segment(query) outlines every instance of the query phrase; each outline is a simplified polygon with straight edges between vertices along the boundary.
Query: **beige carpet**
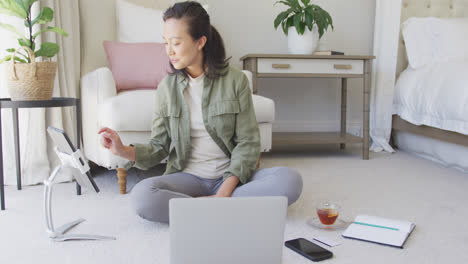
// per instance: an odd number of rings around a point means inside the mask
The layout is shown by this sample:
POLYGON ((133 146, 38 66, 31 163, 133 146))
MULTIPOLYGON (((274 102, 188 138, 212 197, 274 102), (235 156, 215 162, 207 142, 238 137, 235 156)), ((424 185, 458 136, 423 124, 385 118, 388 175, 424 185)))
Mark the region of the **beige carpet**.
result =
MULTIPOLYGON (((371 159, 367 161, 361 159, 360 148, 354 145, 343 151, 334 146, 268 153, 263 156, 261 167, 286 166, 296 168, 303 175, 304 189, 301 198, 289 208, 285 239, 303 237, 310 239, 318 234, 340 241, 341 245, 329 249, 334 253, 334 257, 322 263, 468 263, 468 234, 466 220, 468 216, 468 175, 453 169, 444 168, 430 161, 424 160, 403 152, 391 154, 371 153, 371 159), (343 206, 341 218, 349 222, 358 214, 367 214, 416 222, 416 228, 402 249, 342 238, 341 231, 325 231, 309 227, 306 222, 314 213, 315 201, 326 198, 336 201, 343 206)), ((59 243, 50 241, 45 232, 45 222, 43 212, 43 186, 27 186, 19 192, 15 186, 6 186, 6 211, 0 212, 0 263, 28 264, 33 263, 168 263, 168 226, 147 222, 134 215, 129 206, 128 195, 119 195, 115 176, 111 172, 100 170, 94 172, 96 180, 102 191, 98 194, 87 192, 80 196, 74 194, 74 183, 56 184, 53 195, 53 204, 55 227, 81 217, 88 219, 71 232, 76 233, 85 233, 117 236, 117 241, 78 241, 59 243)), ((284 247, 283 254, 283 263, 312 263, 284 247)), ((131 171, 128 185, 130 189, 140 179, 158 173, 158 169, 149 172, 131 171)))

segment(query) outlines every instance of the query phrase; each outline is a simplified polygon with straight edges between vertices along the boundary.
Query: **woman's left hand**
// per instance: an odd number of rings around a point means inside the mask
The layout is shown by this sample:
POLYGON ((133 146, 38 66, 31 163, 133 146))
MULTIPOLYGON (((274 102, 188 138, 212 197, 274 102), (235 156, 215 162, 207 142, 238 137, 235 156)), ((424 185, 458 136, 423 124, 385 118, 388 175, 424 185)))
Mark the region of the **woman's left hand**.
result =
POLYGON ((214 198, 231 197, 232 193, 235 189, 236 188, 238 183, 239 183, 239 179, 238 177, 233 175, 233 176, 228 177, 222 184, 215 195, 207 196, 202 196, 198 198, 207 197, 214 198))
POLYGON ((237 186, 237 185, 239 182, 239 178, 236 176, 233 175, 224 180, 224 181, 220 187, 217 192, 214 196, 217 197, 230 197, 237 186))

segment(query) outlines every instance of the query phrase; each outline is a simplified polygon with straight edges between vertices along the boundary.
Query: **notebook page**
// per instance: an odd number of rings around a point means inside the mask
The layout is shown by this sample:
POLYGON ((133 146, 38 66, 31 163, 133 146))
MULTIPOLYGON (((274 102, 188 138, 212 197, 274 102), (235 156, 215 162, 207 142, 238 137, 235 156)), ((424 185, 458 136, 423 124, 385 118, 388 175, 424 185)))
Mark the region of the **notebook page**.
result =
POLYGON ((356 224, 351 224, 345 231, 342 236, 351 238, 355 238, 374 242, 396 246, 401 247, 406 239, 409 233, 403 231, 399 231, 388 229, 356 224))
POLYGON ((385 218, 373 216, 365 215, 360 215, 355 218, 355 222, 357 222, 376 225, 382 226, 399 229, 401 231, 408 233, 410 233, 414 227, 414 224, 410 222, 385 218))

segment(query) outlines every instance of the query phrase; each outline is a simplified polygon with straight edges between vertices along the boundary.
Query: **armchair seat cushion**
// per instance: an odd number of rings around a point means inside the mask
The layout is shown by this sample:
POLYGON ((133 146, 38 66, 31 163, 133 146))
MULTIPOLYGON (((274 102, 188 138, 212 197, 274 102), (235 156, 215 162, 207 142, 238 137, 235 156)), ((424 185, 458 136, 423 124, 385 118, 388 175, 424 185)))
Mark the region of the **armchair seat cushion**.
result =
POLYGON ((155 96, 156 90, 136 90, 132 91, 122 92, 113 97, 107 98, 99 104, 98 119, 99 126, 106 126, 118 131, 151 131, 151 126, 155 109, 155 96))

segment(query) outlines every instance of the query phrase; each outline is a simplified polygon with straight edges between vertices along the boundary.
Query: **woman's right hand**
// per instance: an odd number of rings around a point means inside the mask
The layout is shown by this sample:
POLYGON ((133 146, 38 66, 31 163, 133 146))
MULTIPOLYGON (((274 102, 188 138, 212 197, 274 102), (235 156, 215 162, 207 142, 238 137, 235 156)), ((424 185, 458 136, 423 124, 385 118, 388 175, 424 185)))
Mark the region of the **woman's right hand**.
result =
POLYGON ((109 128, 106 127, 99 129, 98 134, 101 134, 102 136, 101 144, 106 148, 110 150, 112 154, 123 157, 130 160, 135 160, 135 152, 133 147, 123 145, 123 144, 117 132, 109 128))

